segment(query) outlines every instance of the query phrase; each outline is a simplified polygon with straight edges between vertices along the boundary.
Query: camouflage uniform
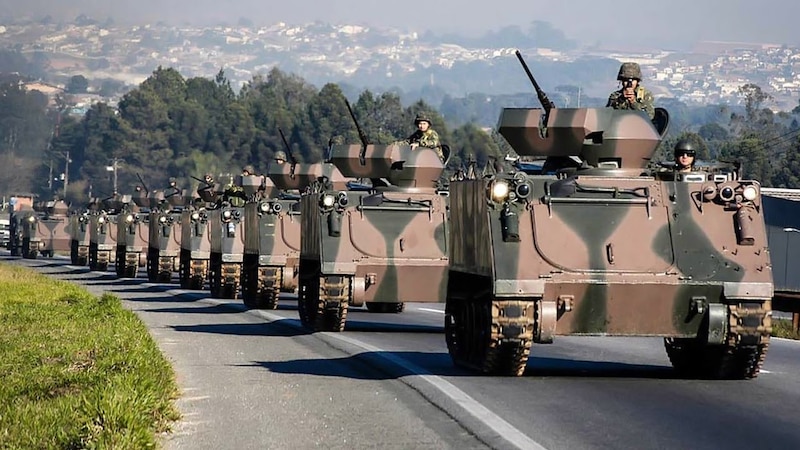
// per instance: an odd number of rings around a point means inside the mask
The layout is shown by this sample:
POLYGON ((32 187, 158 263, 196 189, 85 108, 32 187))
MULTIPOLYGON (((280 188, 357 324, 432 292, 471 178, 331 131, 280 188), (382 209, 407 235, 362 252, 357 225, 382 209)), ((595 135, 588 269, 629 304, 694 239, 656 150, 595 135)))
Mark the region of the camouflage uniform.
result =
POLYGON ((436 150, 440 160, 444 161, 444 156, 438 133, 430 127, 431 122, 428 116, 424 113, 420 113, 416 117, 414 122, 416 126, 422 121, 426 121, 429 125, 428 129, 424 132, 418 129, 410 136, 406 139, 406 143, 410 144, 417 144, 418 146, 431 148, 436 150))
POLYGON ((614 92, 610 95, 606 106, 616 109, 637 110, 645 111, 651 119, 655 117, 654 100, 652 94, 645 88, 640 85, 635 88, 636 102, 632 104, 623 95, 624 88, 614 92))

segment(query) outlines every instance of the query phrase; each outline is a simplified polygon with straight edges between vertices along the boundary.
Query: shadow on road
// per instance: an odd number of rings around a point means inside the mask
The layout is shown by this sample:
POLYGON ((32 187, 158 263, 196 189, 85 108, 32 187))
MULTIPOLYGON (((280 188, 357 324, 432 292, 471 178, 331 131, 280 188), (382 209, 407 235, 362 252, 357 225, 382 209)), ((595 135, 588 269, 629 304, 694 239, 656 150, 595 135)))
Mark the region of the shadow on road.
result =
MULTIPOLYGON (((174 330, 182 332, 201 333, 206 333, 243 336, 293 337, 311 334, 300 327, 284 325, 280 320, 279 322, 263 323, 248 323, 214 324, 182 325, 171 326, 174 330)), ((284 319, 290 321, 292 319, 284 319)))

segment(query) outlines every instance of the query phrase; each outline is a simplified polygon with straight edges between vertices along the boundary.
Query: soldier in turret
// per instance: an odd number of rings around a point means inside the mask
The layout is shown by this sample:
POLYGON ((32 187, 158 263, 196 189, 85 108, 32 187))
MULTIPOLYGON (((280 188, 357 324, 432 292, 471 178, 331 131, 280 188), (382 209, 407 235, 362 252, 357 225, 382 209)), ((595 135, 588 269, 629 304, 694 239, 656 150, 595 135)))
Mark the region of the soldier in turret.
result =
POLYGON ((431 120, 428 114, 421 112, 416 115, 414 123, 417 127, 416 131, 405 140, 412 148, 416 148, 418 146, 431 148, 436 150, 440 160, 444 161, 444 156, 438 133, 431 127, 431 120))
POLYGON ((676 172, 690 172, 694 170, 696 152, 694 144, 689 140, 683 139, 676 143, 674 148, 675 168, 676 172))
POLYGON ((638 110, 646 112, 651 119, 655 116, 654 102, 652 94, 645 88, 641 84, 642 75, 639 63, 629 62, 621 64, 617 78, 621 85, 620 89, 611 93, 606 106, 616 109, 638 110))
POLYGON ((276 164, 281 165, 285 163, 287 159, 286 155, 284 151, 279 150, 275 152, 274 156, 274 160, 276 164))

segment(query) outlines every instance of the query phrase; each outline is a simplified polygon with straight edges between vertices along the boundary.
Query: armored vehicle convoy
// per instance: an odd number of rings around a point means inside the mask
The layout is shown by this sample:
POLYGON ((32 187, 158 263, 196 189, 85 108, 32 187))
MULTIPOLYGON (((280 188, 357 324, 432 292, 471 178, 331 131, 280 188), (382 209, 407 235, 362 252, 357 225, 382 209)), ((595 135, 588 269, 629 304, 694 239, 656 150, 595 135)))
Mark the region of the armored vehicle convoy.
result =
POLYGON ((109 263, 114 261, 115 257, 117 231, 119 211, 122 209, 123 203, 120 195, 116 194, 97 203, 99 208, 89 215, 90 233, 90 240, 88 258, 88 263, 90 270, 103 271, 107 270, 109 263))
POLYGON ((116 242, 116 252, 115 271, 117 276, 121 278, 133 278, 137 276, 138 268, 146 265, 146 249, 148 245, 147 240, 149 236, 149 218, 150 206, 155 200, 149 197, 147 192, 140 191, 133 195, 122 195, 122 207, 118 215, 116 242))
POLYGON ((36 236, 39 240, 39 251, 42 256, 52 257, 56 251, 65 252, 70 251, 69 212, 69 206, 62 200, 57 200, 53 201, 49 201, 41 205, 41 211, 36 226, 36 236))
POLYGON ((181 232, 181 215, 186 203, 191 198, 172 184, 165 192, 157 191, 153 197, 149 218, 149 227, 148 248, 146 262, 148 280, 152 282, 171 282, 172 272, 179 271, 179 259, 181 232))
POLYGON ((758 182, 708 174, 672 176, 667 180, 644 169, 661 139, 666 111, 656 111, 658 130, 643 112, 605 108, 557 109, 546 106, 542 109, 503 109, 498 130, 520 156, 548 156, 544 171, 552 175, 535 175, 513 170, 484 179, 459 181, 450 183, 451 255, 446 305, 445 332, 449 353, 456 364, 495 374, 523 375, 533 343, 552 343, 556 335, 664 336, 667 354, 678 374, 694 377, 739 379, 757 377, 768 347, 771 330, 772 277, 758 182))
POLYGON ((405 302, 444 302, 447 276, 447 198, 438 188, 438 181, 445 166, 434 149, 421 147, 413 148, 405 144, 368 145, 364 142, 360 145, 331 145, 330 161, 344 177, 372 179, 372 190, 345 190, 330 183, 317 183, 302 199, 302 238, 301 242, 298 309, 301 323, 315 330, 340 331, 344 329, 348 307, 366 305, 371 312, 401 312, 405 302))

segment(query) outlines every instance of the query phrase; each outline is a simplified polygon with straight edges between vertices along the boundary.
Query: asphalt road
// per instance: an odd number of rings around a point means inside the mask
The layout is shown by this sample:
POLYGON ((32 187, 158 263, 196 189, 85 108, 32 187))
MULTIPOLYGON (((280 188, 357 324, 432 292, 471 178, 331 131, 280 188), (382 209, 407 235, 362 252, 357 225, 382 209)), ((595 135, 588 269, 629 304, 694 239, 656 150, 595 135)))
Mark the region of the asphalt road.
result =
POLYGON ((175 368, 183 394, 178 403, 185 418, 165 440, 165 448, 533 448, 566 449, 652 448, 733 449, 796 448, 800 443, 800 417, 796 406, 800 400, 800 342, 773 339, 762 375, 750 381, 712 381, 679 379, 673 375, 660 338, 631 338, 558 337, 553 345, 536 345, 523 378, 486 378, 452 366, 442 335, 443 304, 409 304, 403 314, 373 314, 351 309, 345 332, 308 334, 298 323, 295 300, 286 295, 277 311, 247 311, 241 302, 208 298, 207 293, 181 290, 175 285, 150 284, 143 279, 117 281, 112 272, 102 274, 56 260, 12 260, 60 278, 79 282, 97 294, 111 290, 142 318, 175 368))

